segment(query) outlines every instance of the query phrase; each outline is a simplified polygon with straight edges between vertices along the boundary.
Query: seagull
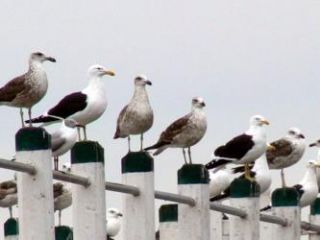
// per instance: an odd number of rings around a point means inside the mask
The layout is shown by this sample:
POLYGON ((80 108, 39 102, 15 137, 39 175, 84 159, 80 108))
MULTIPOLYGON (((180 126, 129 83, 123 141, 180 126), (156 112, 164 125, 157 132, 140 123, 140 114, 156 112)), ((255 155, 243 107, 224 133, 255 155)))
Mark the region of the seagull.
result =
MULTIPOLYGON (((244 173, 245 169, 243 166, 233 167, 234 168, 224 170, 220 170, 215 173, 212 171, 210 171, 210 181, 209 185, 210 193, 210 201, 214 201, 223 199, 229 197, 230 193, 230 185, 234 179, 239 178, 243 178, 245 177, 244 173), (223 172, 222 174, 219 172, 223 172)), ((264 154, 255 161, 253 166, 250 166, 251 170, 250 171, 250 177, 255 179, 260 187, 260 195, 266 191, 270 188, 271 182, 271 175, 265 154, 264 154)))
POLYGON ((5 105, 20 108, 20 114, 22 125, 24 128, 23 108, 27 108, 28 110, 29 119, 31 119, 31 108, 43 98, 47 91, 48 86, 48 82, 46 73, 44 68, 42 64, 46 61, 57 62, 54 58, 47 56, 40 52, 35 52, 30 55, 29 60, 29 67, 28 71, 24 74, 20 76, 16 77, 4 85, 0 90, 0 105, 5 105))
POLYGON ((129 104, 124 107, 120 113, 117 122, 117 127, 116 131, 114 135, 114 139, 128 137, 129 153, 130 151, 130 135, 135 135, 140 134, 140 146, 141 152, 143 149, 143 133, 150 129, 153 124, 153 111, 150 105, 148 95, 145 86, 148 85, 152 85, 151 81, 148 80, 147 77, 143 75, 140 75, 135 78, 134 84, 135 86, 134 94, 129 104))
POLYGON ((304 136, 298 128, 293 127, 289 129, 287 135, 280 139, 270 143, 271 148, 268 146, 266 153, 267 159, 270 169, 281 169, 281 173, 282 187, 286 187, 284 172, 284 168, 291 166, 299 161, 302 157, 304 153, 306 147, 305 138, 304 136))
POLYGON ((121 226, 121 218, 123 215, 118 209, 114 208, 108 208, 107 213, 107 239, 112 239, 119 233, 121 226))
POLYGON ((0 207, 7 208, 9 208, 10 218, 12 218, 12 206, 16 205, 17 203, 18 198, 17 193, 17 187, 16 180, 9 180, 0 183, 0 207))
MULTIPOLYGON (((320 146, 320 139, 318 140, 313 143, 309 144, 309 147, 316 147, 318 148, 317 157, 317 161, 320 161, 320 148, 319 150, 320 146)), ((319 190, 320 188, 320 172, 318 168, 317 170, 317 175, 319 190)))
POLYGON ((63 119, 61 126, 58 130, 51 134, 52 150, 52 155, 54 158, 54 169, 58 171, 58 163, 59 157, 67 152, 73 147, 77 140, 77 133, 76 128, 80 126, 79 125, 78 123, 71 119, 65 119, 64 121, 63 119))
POLYGON ((116 74, 112 71, 108 70, 104 67, 100 65, 92 65, 88 70, 89 79, 89 83, 87 87, 81 91, 72 93, 64 97, 59 103, 49 110, 44 114, 27 122, 38 123, 51 123, 57 121, 57 119, 51 116, 56 116, 65 119, 72 119, 78 123, 81 124, 84 132, 84 140, 88 139, 87 138, 86 133, 86 125, 94 121, 100 117, 104 112, 107 106, 107 101, 105 88, 103 83, 101 80, 104 75, 114 76, 116 74))
MULTIPOLYGON (((71 206, 72 202, 72 193, 70 187, 67 183, 66 183, 57 182, 53 184, 54 204, 54 211, 58 211, 59 225, 60 227, 61 223, 61 214, 62 210, 71 206)), ((64 172, 69 173, 71 170, 70 165, 69 163, 65 163, 63 166, 63 170, 64 172)))
POLYGON ((207 122, 205 113, 203 109, 205 105, 204 99, 200 97, 196 97, 192 99, 192 109, 190 113, 177 120, 170 125, 165 131, 163 131, 157 143, 144 149, 147 150, 158 149, 152 155, 158 155, 166 149, 170 147, 171 148, 182 148, 183 155, 185 163, 188 164, 186 159, 185 148, 188 148, 189 163, 192 164, 191 153, 191 147, 200 141, 203 137, 206 131, 207 127, 207 122))
POLYGON ((244 133, 232 139, 224 145, 217 148, 214 152, 215 157, 212 161, 206 164, 206 169, 211 169, 229 163, 241 164, 245 164, 245 177, 250 180, 254 180, 250 176, 249 168, 248 164, 254 161, 260 157, 265 152, 267 147, 266 140, 266 134, 265 130, 264 125, 269 125, 269 122, 263 117, 259 115, 255 115, 250 118, 250 126, 248 130, 244 133))

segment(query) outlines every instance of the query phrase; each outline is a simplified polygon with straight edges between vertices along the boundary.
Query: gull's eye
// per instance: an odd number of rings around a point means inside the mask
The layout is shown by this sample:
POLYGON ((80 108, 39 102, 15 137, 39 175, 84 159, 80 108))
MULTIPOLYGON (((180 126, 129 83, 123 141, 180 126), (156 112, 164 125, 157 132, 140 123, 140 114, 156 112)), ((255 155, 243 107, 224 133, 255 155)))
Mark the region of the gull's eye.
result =
POLYGON ((295 135, 295 132, 291 130, 290 129, 289 134, 294 135, 295 135))
POLYGON ((44 55, 40 52, 36 52, 38 53, 35 53, 35 55, 40 57, 44 55))

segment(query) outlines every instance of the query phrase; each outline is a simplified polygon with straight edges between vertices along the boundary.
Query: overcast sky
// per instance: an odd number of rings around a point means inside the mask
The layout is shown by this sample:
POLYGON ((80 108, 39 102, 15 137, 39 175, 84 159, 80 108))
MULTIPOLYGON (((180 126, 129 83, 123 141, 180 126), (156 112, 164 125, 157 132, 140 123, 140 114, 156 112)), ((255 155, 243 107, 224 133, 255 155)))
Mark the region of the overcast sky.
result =
MULTIPOLYGON (((145 145, 153 144, 167 125, 190 110, 191 97, 202 96, 207 103, 208 130, 203 140, 192 149, 194 162, 205 163, 210 160, 211 153, 219 145, 247 129, 250 116, 258 113, 263 115, 272 123, 268 129, 268 140, 272 141, 284 135, 290 126, 300 127, 310 143, 320 137, 319 107, 320 103, 319 90, 320 0, 264 0, 260 1, 252 0, 157 1, 149 0, 126 1, 120 0, 99 1, 37 0, 29 1, 3 0, 0 4, 0 85, 27 70, 27 61, 30 53, 39 50, 56 58, 58 63, 45 63, 49 81, 49 89, 43 100, 33 108, 33 115, 41 114, 67 94, 84 88, 87 84, 86 72, 90 65, 98 63, 116 71, 116 78, 105 77, 109 105, 104 115, 98 120, 88 126, 88 137, 99 142, 105 148, 106 162, 106 179, 112 181, 121 182, 120 163, 127 150, 127 141, 113 139, 118 113, 131 97, 133 90, 133 80, 136 74, 145 73, 154 84, 148 89, 155 116, 154 126, 145 136, 145 145)), ((176 171, 184 163, 180 149, 170 149, 155 158, 155 189, 176 192, 176 171)), ((11 158, 14 154, 14 135, 20 126, 19 110, 2 106, 0 110, 1 118, 1 158, 11 158)), ((316 157, 316 149, 307 149, 304 159, 286 171, 289 184, 294 184, 303 176, 306 160, 316 157)), ((121 194, 107 192, 107 206, 121 207, 121 194)), ((10 179, 14 173, 0 169, 0 180, 10 179)), ((71 209, 63 213, 63 224, 70 224, 71 209)), ((8 216, 8 211, 0 208, 0 225, 8 216)), ((279 174, 275 171, 273 187, 280 186, 279 174)), ((133 139, 134 148, 138 149, 139 137, 133 139)), ((156 200, 156 209, 162 203, 156 200)), ((70 154, 66 154, 63 159, 68 160, 70 154)), ((55 124, 51 130, 60 126, 55 124)))

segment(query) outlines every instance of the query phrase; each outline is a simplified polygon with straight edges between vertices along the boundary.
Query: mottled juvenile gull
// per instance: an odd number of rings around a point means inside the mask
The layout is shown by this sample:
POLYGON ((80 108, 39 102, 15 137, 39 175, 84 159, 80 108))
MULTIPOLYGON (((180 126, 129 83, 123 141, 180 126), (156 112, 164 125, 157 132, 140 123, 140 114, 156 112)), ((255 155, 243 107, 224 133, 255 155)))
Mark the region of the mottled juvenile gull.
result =
POLYGON ((281 169, 281 173, 282 187, 286 187, 284 172, 284 168, 291 166, 299 161, 302 157, 305 150, 306 145, 304 136, 298 128, 290 128, 286 136, 280 139, 270 143, 270 147, 268 147, 266 154, 268 162, 270 169, 281 169))
POLYGON ((12 206, 16 205, 18 197, 17 196, 17 185, 15 180, 9 180, 0 183, 0 207, 7 208, 9 208, 10 218, 12 218, 12 206))
POLYGON ((72 93, 66 96, 56 105, 44 114, 36 118, 32 119, 32 123, 48 123, 58 121, 54 118, 49 115, 55 116, 66 119, 73 119, 83 127, 84 135, 84 139, 87 140, 86 131, 86 125, 94 121, 100 117, 104 112, 107 106, 107 100, 105 87, 102 81, 102 76, 107 75, 113 76, 115 75, 113 71, 108 70, 104 67, 99 65, 94 65, 89 68, 88 72, 89 78, 89 83, 87 87, 81 91, 72 93))
POLYGON ((157 149, 153 155, 158 155, 163 151, 168 148, 182 148, 183 155, 185 163, 187 164, 187 161, 185 153, 185 148, 188 148, 189 163, 192 164, 191 152, 190 148, 201 140, 205 133, 207 128, 207 122, 205 113, 203 109, 205 105, 204 99, 200 97, 196 97, 192 99, 192 109, 190 113, 172 123, 160 136, 160 137, 156 144, 146 148, 145 150, 157 149))
POLYGON ((107 211, 107 228, 107 239, 112 239, 119 233, 121 226, 121 217, 123 216, 121 212, 118 209, 114 208, 108 208, 107 211))
POLYGON ((140 75, 135 78, 134 83, 135 87, 133 96, 129 104, 124 107, 120 113, 117 122, 117 127, 116 131, 114 135, 114 139, 127 137, 128 141, 129 151, 131 150, 130 145, 130 135, 135 135, 140 134, 140 146, 141 152, 143 149, 143 135, 146 131, 150 129, 153 123, 153 111, 150 104, 147 92, 145 86, 153 84, 144 75, 140 75))
POLYGON ((46 73, 42 63, 46 61, 57 62, 54 58, 47 56, 40 52, 35 52, 30 55, 29 62, 29 67, 28 72, 24 74, 13 79, 3 86, 0 90, 0 105, 5 105, 20 108, 20 114, 23 128, 24 127, 23 108, 27 108, 28 110, 29 119, 31 119, 31 108, 43 98, 47 91, 48 86, 48 82, 46 73))
POLYGON ((206 168, 211 169, 223 165, 230 163, 241 164, 245 164, 245 177, 250 180, 254 180, 250 176, 249 168, 248 164, 254 161, 260 157, 265 152, 267 147, 266 140, 266 133, 264 125, 268 125, 269 123, 265 118, 259 115, 255 115, 250 118, 250 126, 248 130, 244 133, 232 139, 224 145, 217 148, 214 152, 214 159, 206 165, 206 168))

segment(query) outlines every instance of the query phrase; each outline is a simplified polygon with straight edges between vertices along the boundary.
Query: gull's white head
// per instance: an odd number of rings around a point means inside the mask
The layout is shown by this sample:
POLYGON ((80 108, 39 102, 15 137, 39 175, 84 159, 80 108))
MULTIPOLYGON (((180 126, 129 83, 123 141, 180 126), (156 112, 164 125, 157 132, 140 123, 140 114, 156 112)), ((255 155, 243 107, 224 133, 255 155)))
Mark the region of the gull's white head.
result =
POLYGON ((123 216, 123 215, 118 209, 114 208, 108 208, 107 211, 107 218, 119 218, 123 216))
POLYGON ((135 79, 134 82, 135 86, 141 86, 152 85, 152 82, 149 80, 148 79, 146 76, 141 74, 142 75, 138 75, 135 79))
POLYGON ((48 56, 47 57, 44 53, 40 52, 35 52, 31 54, 29 60, 32 64, 32 62, 36 62, 41 63, 45 61, 56 62, 55 58, 48 56))
POLYGON ((91 65, 93 66, 89 67, 88 72, 89 76, 92 77, 101 77, 105 75, 114 76, 115 76, 115 73, 113 71, 109 70, 108 70, 103 66, 97 64, 95 65, 91 65))
POLYGON ((258 126, 269 125, 269 123, 263 116, 259 115, 255 115, 251 117, 250 120, 250 125, 253 126, 258 126))
POLYGON ((201 97, 194 97, 192 100, 192 107, 194 108, 201 109, 205 107, 206 105, 203 98, 201 97))
POLYGON ((295 127, 293 127, 289 129, 287 135, 288 137, 296 139, 305 139, 305 137, 302 133, 301 130, 295 127))
POLYGON ((71 163, 69 162, 65 162, 62 166, 63 171, 66 172, 71 172, 71 163))

